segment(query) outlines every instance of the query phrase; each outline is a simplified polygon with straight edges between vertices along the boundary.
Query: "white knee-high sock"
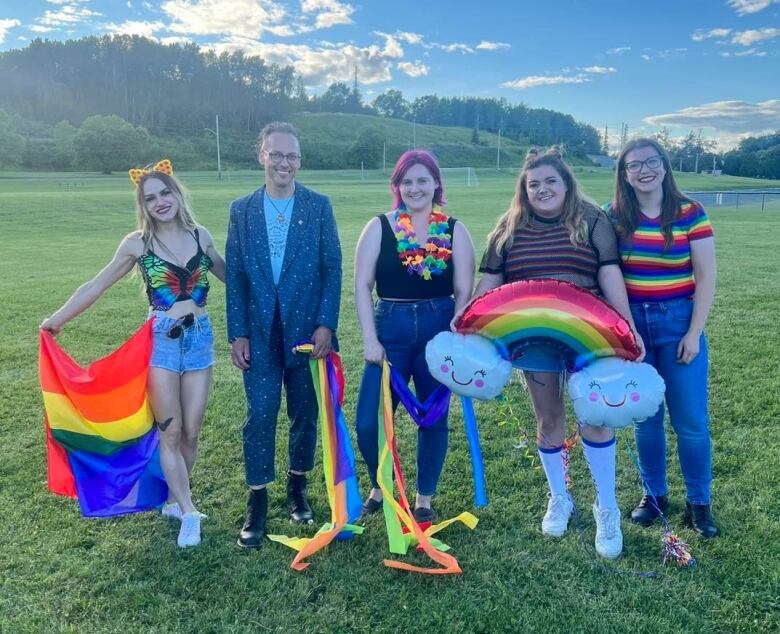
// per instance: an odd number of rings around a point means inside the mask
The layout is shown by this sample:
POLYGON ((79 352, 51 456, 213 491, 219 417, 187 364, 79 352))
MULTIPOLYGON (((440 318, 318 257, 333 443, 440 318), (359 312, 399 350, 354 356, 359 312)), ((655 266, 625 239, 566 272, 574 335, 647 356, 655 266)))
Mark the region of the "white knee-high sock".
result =
POLYGON ((616 441, 614 437, 610 440, 602 443, 590 441, 583 438, 583 450, 595 485, 599 508, 604 509, 613 509, 617 507, 615 488, 616 441))
POLYGON ((562 456, 562 446, 551 448, 545 448, 539 447, 538 451, 540 458, 548 483, 550 490, 552 496, 565 496, 568 494, 565 480, 565 471, 562 456))

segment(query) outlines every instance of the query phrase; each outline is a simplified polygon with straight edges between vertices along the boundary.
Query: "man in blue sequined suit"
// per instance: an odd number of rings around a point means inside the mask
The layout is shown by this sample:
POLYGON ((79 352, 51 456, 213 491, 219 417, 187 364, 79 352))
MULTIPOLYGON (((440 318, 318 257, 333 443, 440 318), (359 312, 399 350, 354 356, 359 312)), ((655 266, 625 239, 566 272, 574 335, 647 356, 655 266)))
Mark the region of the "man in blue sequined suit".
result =
POLYGON ((258 138, 258 159, 265 172, 265 186, 231 204, 226 253, 227 326, 233 364, 243 371, 248 413, 242 430, 246 478, 250 490, 245 521, 237 542, 245 548, 259 548, 265 536, 267 508, 267 485, 275 479, 275 432, 284 384, 290 422, 287 503, 292 520, 311 524, 313 517, 307 494, 306 473, 313 468, 316 442, 317 402, 306 356, 292 352, 295 343, 312 340, 315 358, 326 356, 336 344, 334 335, 338 322, 341 285, 341 249, 330 199, 295 182, 301 159, 298 133, 290 124, 276 122, 265 125, 258 138))

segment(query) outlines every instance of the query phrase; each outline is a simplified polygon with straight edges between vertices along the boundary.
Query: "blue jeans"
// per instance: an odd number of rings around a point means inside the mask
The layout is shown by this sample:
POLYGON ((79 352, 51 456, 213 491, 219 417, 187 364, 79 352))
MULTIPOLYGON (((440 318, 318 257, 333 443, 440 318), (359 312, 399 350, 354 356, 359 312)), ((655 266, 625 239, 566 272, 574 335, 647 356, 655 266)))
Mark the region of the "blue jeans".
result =
MULTIPOLYGON (((690 364, 677 363, 677 346, 689 328, 693 307, 693 301, 683 299, 663 302, 631 304, 632 315, 646 348, 646 362, 654 366, 666 383, 665 401, 669 411, 671 425, 677 437, 679 461, 686 488, 687 500, 693 504, 709 504, 711 500, 710 490, 712 477, 711 454, 708 409, 708 350, 706 337, 702 334, 700 338, 700 352, 690 364)), ((666 450, 664 420, 664 403, 652 418, 636 424, 635 431, 641 473, 648 493, 655 495, 667 495, 668 487, 666 472, 666 450)))
MULTIPOLYGON (((454 300, 448 297, 410 302, 396 302, 378 299, 375 311, 375 320, 378 338, 385 349, 388 361, 403 377, 407 382, 413 377, 416 397, 422 402, 440 385, 429 373, 425 357, 425 346, 437 333, 449 329, 449 324, 454 315, 454 300)), ((379 365, 366 363, 362 379, 356 413, 356 428, 358 445, 368 469, 373 488, 378 488, 376 476, 378 465, 378 413, 382 371, 379 365)), ((436 491, 439 478, 446 456, 448 444, 447 411, 441 418, 428 428, 418 428, 417 455, 417 492, 421 495, 433 495, 436 491)), ((393 396, 393 409, 397 408, 398 400, 393 396)))

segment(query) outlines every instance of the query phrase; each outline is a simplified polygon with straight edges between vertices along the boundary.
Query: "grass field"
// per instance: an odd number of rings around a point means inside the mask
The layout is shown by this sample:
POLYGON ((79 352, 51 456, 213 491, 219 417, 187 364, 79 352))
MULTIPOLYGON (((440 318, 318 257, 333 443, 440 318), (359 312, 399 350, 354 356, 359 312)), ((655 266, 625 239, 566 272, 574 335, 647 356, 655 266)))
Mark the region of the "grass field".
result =
MULTIPOLYGON (((389 554, 381 517, 370 520, 365 534, 350 542, 338 542, 313 558, 311 567, 301 574, 288 569, 294 552, 270 542, 258 552, 244 552, 234 545, 245 503, 240 432, 245 404, 239 373, 230 366, 225 335, 223 287, 215 281, 210 303, 217 338, 215 380, 193 479, 194 497, 205 514, 203 546, 183 552, 175 544, 178 526, 152 513, 103 521, 82 519, 75 502, 47 494, 41 399, 37 381, 37 325, 110 258, 121 236, 133 229, 132 188, 125 176, 0 174, 0 234, 3 238, 0 294, 0 632, 364 632, 486 632, 563 631, 698 632, 777 631, 780 627, 780 483, 778 425, 780 421, 780 328, 780 259, 777 248, 780 211, 713 210, 719 263, 718 295, 708 327, 711 346, 711 413, 714 444, 714 507, 724 535, 705 544, 683 525, 684 494, 676 457, 670 457, 671 523, 692 546, 696 568, 662 567, 660 527, 641 529, 624 520, 625 550, 615 563, 602 562, 593 550, 592 486, 579 446, 571 459, 575 500, 583 512, 577 528, 558 541, 543 537, 540 528, 547 488, 535 457, 531 407, 518 382, 510 386, 505 401, 478 405, 490 506, 479 511, 478 529, 451 528, 442 535, 465 570, 462 576, 435 578, 392 571, 380 563, 389 554), (530 448, 516 448, 527 435, 530 448)), ((348 385, 345 410, 351 422, 362 364, 360 340, 351 293, 354 245, 364 223, 390 203, 385 175, 308 172, 299 180, 332 196, 344 252, 344 287, 340 333, 348 385)), ((88 312, 70 324, 58 340, 83 363, 109 352, 139 326, 147 313, 138 277, 124 279, 88 312)), ((477 189, 451 183, 449 212, 467 223, 480 252, 498 213, 507 208, 515 175, 483 172, 477 189)), ((210 174, 183 174, 192 191, 198 220, 224 245, 228 201, 257 187, 261 174, 245 172, 218 183, 210 174)), ((450 450, 435 505, 442 517, 473 509, 470 467, 459 407, 453 408, 450 450)), ((619 433, 618 498, 625 515, 642 493, 626 448, 634 444, 630 431, 619 433)), ((692 177, 681 178, 683 187, 700 190, 779 185, 745 179, 692 177)), ((612 186, 610 173, 584 169, 578 173, 586 192, 600 202, 608 199, 612 186)), ((409 482, 414 482, 414 429, 407 417, 399 417, 399 443, 409 482)), ((289 534, 296 530, 284 520, 282 485, 271 489, 270 530, 289 534)), ((312 496, 319 523, 329 514, 320 470, 314 470, 312 496)), ((286 423, 280 421, 277 470, 285 469, 286 423)), ((423 557, 413 552, 406 560, 423 563, 423 557)))

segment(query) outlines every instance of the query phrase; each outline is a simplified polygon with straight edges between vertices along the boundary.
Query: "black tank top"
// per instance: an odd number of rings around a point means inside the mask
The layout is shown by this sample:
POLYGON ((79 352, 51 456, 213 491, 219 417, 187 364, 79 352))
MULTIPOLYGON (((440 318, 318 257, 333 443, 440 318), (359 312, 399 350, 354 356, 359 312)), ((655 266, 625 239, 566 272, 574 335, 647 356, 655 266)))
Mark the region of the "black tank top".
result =
MULTIPOLYGON (((393 230, 385 214, 378 215, 382 229, 380 249, 376 264, 375 278, 377 295, 381 298, 389 298, 415 300, 429 299, 453 296, 453 261, 451 257, 442 274, 433 276, 430 280, 425 280, 415 273, 409 274, 408 270, 402 263, 399 257, 397 249, 398 243, 393 230)), ((450 217, 448 221, 448 231, 454 238, 454 227, 457 219, 450 217)))

